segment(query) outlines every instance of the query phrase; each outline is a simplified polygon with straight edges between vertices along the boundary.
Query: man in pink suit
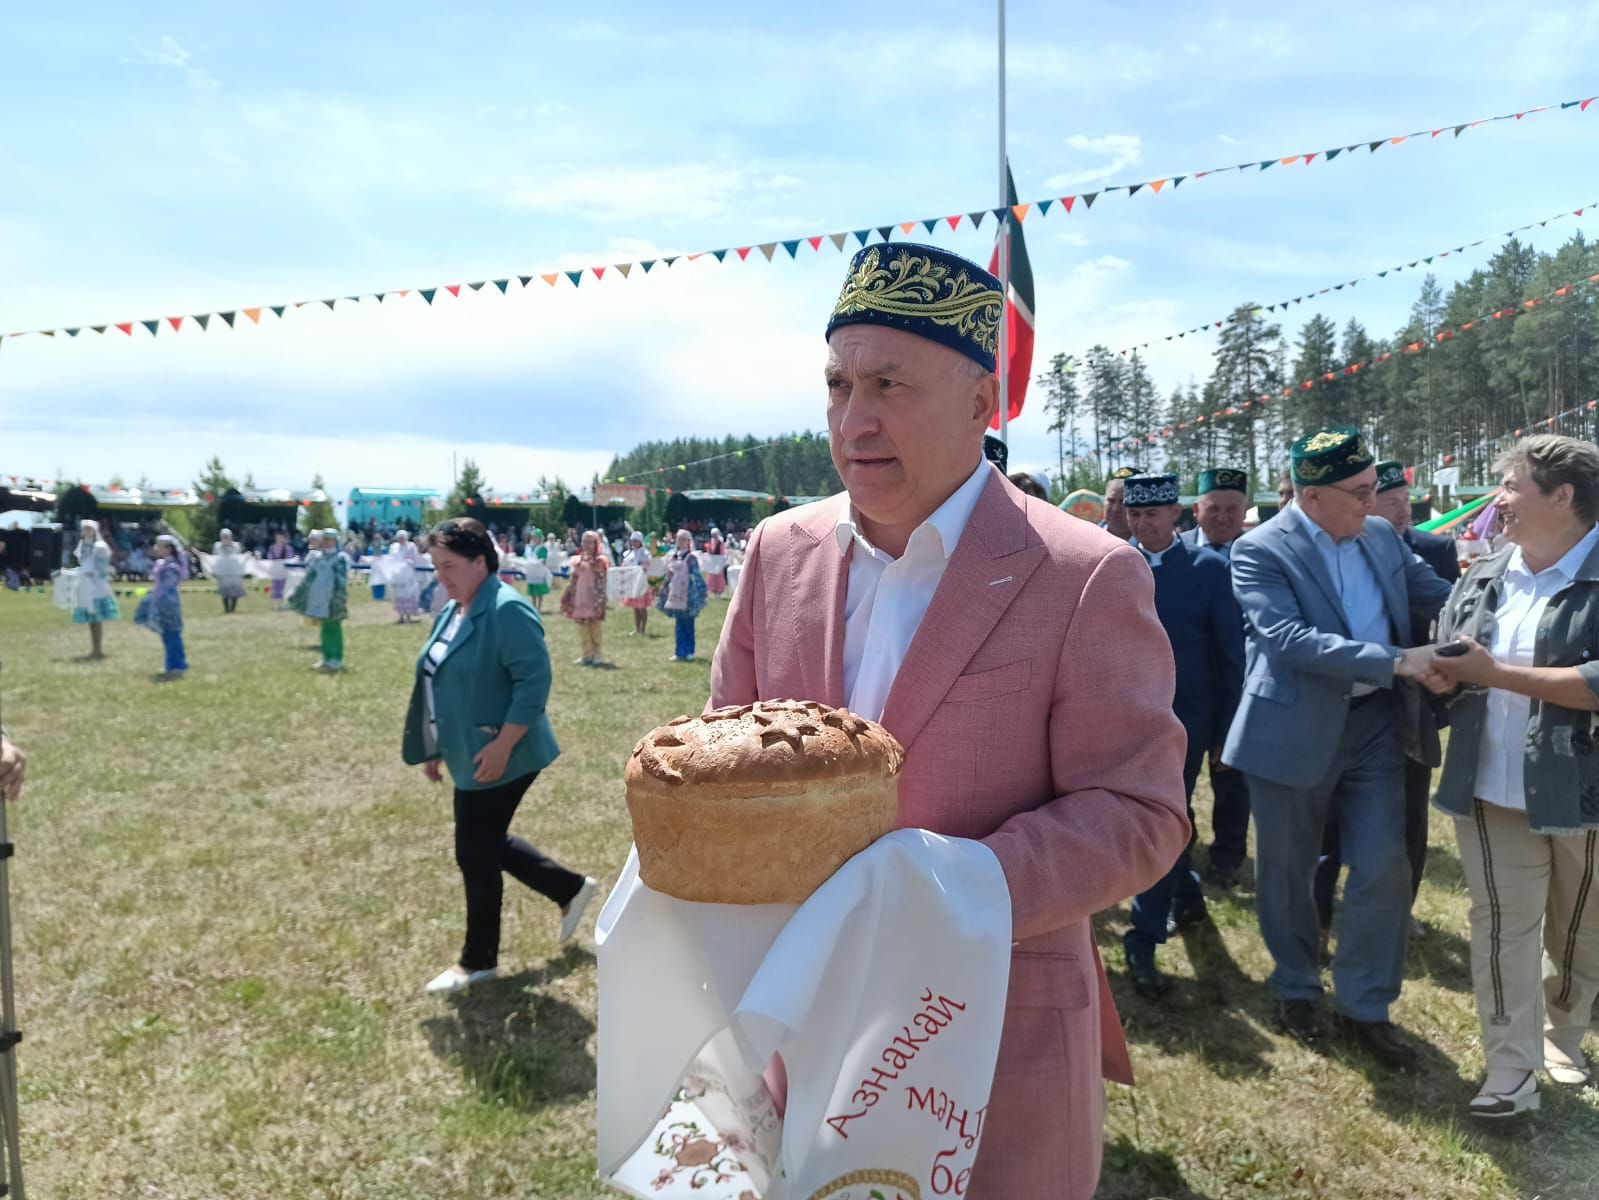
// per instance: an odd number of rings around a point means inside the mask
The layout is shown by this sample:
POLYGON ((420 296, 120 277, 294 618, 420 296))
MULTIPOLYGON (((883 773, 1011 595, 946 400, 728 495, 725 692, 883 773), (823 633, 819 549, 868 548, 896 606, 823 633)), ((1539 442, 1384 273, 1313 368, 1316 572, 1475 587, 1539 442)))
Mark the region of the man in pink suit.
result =
POLYGON ((1088 1200, 1099 1178, 1104 1104, 1102 1077, 1131 1083, 1129 1058, 1092 936, 1090 916, 1148 887, 1165 874, 1189 839, 1182 775, 1186 736, 1173 713, 1174 675, 1170 646, 1155 614, 1151 573, 1136 549, 1015 489, 981 457, 981 439, 999 400, 993 353, 1003 308, 997 281, 976 265, 935 248, 896 243, 861 250, 828 327, 828 417, 832 455, 848 493, 767 519, 753 534, 713 666, 713 706, 780 698, 815 699, 880 720, 906 747, 898 824, 985 842, 1001 863, 1011 892, 1014 944, 1004 1033, 968 1200, 1088 1200))

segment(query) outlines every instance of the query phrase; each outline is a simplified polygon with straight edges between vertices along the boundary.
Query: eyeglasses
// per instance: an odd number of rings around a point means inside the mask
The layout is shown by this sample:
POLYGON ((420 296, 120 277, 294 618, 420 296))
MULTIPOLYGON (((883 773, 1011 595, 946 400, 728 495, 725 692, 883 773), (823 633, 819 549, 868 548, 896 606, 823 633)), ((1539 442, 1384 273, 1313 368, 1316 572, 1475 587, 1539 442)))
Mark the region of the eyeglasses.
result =
POLYGON ((1352 489, 1342 487, 1335 485, 1326 485, 1329 490, 1339 491, 1356 499, 1360 504, 1364 505, 1374 500, 1376 489, 1375 484, 1368 484, 1352 489))

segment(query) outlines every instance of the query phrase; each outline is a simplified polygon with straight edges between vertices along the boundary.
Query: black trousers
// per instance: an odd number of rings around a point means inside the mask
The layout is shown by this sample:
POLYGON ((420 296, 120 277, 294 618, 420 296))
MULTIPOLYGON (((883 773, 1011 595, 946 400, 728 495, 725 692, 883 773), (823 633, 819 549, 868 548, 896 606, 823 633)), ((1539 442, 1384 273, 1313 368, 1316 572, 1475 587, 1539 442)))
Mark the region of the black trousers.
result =
MULTIPOLYGON (((1411 900, 1413 905, 1423 876, 1427 851, 1428 821, 1432 768, 1406 756, 1404 766, 1405 810, 1405 850, 1411 869, 1411 900)), ((1336 887, 1342 864, 1338 831, 1335 823, 1330 821, 1324 833, 1322 855, 1313 880, 1313 890, 1321 929, 1331 929, 1336 887)))
POLYGON ((1235 769, 1217 772, 1217 761, 1211 757, 1209 775, 1213 797, 1213 841, 1210 847, 1209 861, 1216 868, 1237 871, 1245 861, 1251 810, 1246 778, 1242 772, 1235 769))
POLYGON ((523 839, 508 835, 508 828, 522 798, 537 777, 537 772, 480 790, 454 790, 455 856, 463 878, 467 909, 466 936, 458 963, 470 972, 496 967, 500 941, 503 871, 560 906, 566 906, 582 888, 584 877, 561 866, 523 839))

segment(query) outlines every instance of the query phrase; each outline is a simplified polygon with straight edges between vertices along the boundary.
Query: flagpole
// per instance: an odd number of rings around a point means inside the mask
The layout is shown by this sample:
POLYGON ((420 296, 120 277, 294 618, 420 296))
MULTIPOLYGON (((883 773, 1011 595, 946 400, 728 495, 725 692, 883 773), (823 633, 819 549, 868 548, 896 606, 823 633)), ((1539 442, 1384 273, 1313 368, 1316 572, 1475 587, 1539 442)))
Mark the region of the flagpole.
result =
POLYGON ((1008 445, 1008 377, 1009 235, 1010 213, 1007 181, 1006 128, 1006 15, 1005 0, 998 0, 998 182, 1001 211, 998 258, 1000 291, 1003 300, 998 341, 999 423, 999 439, 1008 445))

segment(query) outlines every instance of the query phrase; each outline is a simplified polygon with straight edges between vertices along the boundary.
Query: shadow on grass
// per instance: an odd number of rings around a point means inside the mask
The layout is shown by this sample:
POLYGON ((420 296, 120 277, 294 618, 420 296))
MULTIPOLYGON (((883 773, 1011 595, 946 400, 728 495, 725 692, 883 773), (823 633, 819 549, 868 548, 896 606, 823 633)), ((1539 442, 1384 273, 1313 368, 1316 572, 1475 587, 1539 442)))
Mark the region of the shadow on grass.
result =
POLYGON ((1425 934, 1410 938, 1406 958, 1405 979, 1429 978, 1440 986, 1459 992, 1470 993, 1472 989, 1469 940, 1459 934, 1430 924, 1425 934))
POLYGON ((593 964, 593 955, 573 947, 541 967, 507 976, 450 998, 452 1013, 420 1023, 435 1056, 458 1066, 485 1101, 529 1113, 561 1100, 591 1093, 595 1086, 596 1065, 586 1046, 596 1029, 593 1021, 572 1004, 537 991, 543 985, 593 964))
POLYGON ((1207 1196, 1187 1186, 1181 1167, 1169 1152, 1141 1150, 1127 1136, 1123 1135, 1105 1145, 1100 1184, 1095 1194, 1097 1200, 1206 1200, 1207 1196))
POLYGON ((1265 1056, 1272 1044, 1256 1025, 1272 1021, 1271 1006, 1265 990, 1241 972, 1214 925, 1206 921, 1180 935, 1195 976, 1169 976, 1170 990, 1158 1000, 1146 1000, 1134 991, 1125 973, 1119 931, 1109 922, 1100 922, 1096 930, 1115 1000, 1128 1041, 1151 1046, 1171 1056, 1197 1055, 1217 1077, 1232 1079, 1264 1076, 1271 1068, 1265 1056))

